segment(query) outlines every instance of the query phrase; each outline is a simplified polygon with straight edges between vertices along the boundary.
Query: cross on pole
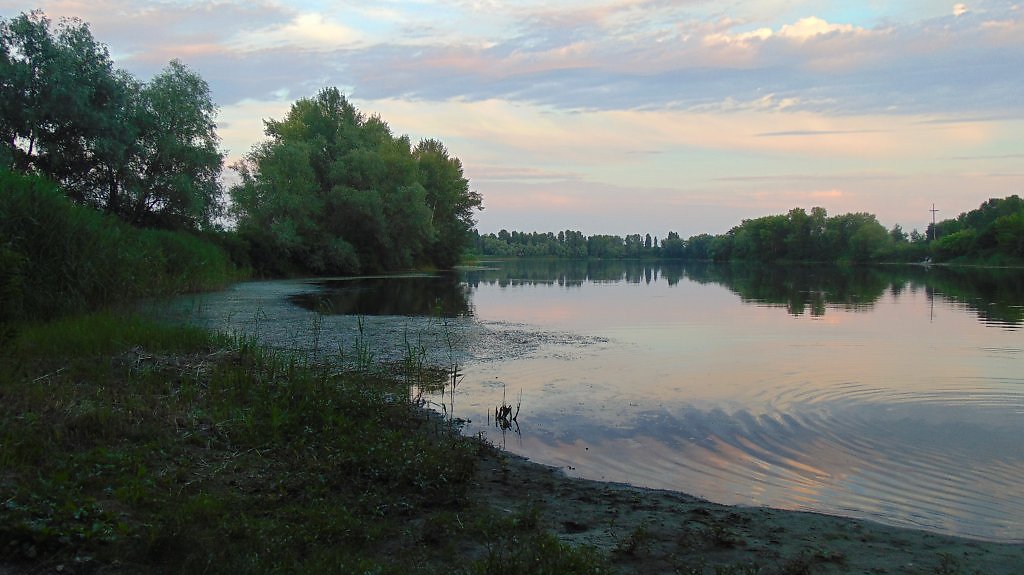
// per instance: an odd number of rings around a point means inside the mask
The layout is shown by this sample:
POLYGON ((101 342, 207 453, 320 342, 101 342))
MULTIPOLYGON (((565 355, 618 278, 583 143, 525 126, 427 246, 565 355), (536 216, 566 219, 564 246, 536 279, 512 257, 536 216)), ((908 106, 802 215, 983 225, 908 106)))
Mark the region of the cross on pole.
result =
POLYGON ((937 232, 935 214, 939 211, 935 207, 934 202, 932 208, 933 209, 929 210, 932 214, 932 220, 933 218, 932 227, 932 232, 933 238, 932 236, 933 242, 937 237, 937 232))

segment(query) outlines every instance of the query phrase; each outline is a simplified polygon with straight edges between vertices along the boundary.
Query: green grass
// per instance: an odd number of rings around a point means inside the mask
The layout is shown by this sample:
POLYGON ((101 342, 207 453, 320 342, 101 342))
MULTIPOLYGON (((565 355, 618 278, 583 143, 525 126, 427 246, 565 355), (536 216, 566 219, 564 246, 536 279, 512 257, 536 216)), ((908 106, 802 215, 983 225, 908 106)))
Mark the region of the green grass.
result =
POLYGON ((16 175, 0 170, 0 323, 55 318, 70 314, 121 305, 146 297, 214 289, 242 278, 246 273, 235 266, 225 249, 210 239, 184 231, 142 230, 131 227, 114 217, 71 202, 55 185, 37 177, 16 175))
POLYGON ((131 317, 101 313, 22 327, 0 354, 0 498, 0 564, 20 564, 31 570, 73 566, 76 572, 337 573, 598 573, 607 571, 606 559, 591 550, 568 547, 526 518, 499 517, 469 497, 478 454, 491 446, 453 433, 447 425, 423 414, 403 381, 365 372, 348 372, 187 327, 171 327, 131 317))

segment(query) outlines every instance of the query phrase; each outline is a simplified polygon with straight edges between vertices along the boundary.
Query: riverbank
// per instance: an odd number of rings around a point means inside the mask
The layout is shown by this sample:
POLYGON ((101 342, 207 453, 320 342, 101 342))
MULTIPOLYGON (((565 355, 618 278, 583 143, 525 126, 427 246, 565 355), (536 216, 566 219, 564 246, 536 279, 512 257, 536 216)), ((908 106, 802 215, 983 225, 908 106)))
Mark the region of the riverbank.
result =
POLYGON ((866 521, 803 512, 718 505, 678 492, 638 488, 622 484, 570 478, 557 469, 537 464, 509 454, 495 453, 482 458, 476 495, 499 511, 532 506, 538 510, 540 526, 558 534, 559 540, 576 546, 591 545, 609 556, 613 564, 621 573, 864 574, 1020 574, 1024 568, 1024 545, 995 543, 940 535, 924 531, 895 528, 866 521))
POLYGON ((559 471, 503 453, 480 439, 458 435, 455 424, 425 411, 416 390, 445 384, 445 375, 415 362, 354 371, 267 350, 250 340, 225 338, 195 328, 167 326, 121 316, 98 314, 19 328, 0 353, 0 540, 0 573, 279 572, 460 573, 683 573, 687 574, 880 573, 937 574, 1018 573, 1024 562, 1024 546, 975 542, 820 515, 714 505, 682 494, 566 478, 559 471))

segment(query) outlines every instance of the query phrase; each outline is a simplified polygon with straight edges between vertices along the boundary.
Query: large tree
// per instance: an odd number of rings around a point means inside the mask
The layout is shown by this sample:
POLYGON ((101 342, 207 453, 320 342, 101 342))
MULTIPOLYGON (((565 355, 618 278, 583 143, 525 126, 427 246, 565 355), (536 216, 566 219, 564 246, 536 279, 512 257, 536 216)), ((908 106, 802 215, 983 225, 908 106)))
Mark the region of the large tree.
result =
POLYGON ((104 154, 118 131, 116 118, 125 101, 125 87, 115 74, 107 49, 94 40, 87 25, 76 19, 62 19, 55 28, 42 12, 34 11, 0 23, 0 123, 4 160, 8 166, 18 171, 43 173, 59 181, 72 196, 81 201, 89 201, 88 175, 96 159, 104 154))
POLYGON ((146 84, 113 67, 107 48, 93 38, 87 24, 75 19, 62 19, 55 25, 38 10, 0 23, 0 163, 17 171, 42 174, 56 180, 74 200, 118 215, 136 224, 176 228, 207 228, 219 212, 222 195, 219 179, 224 159, 218 149, 215 120, 216 108, 205 80, 176 60, 146 84))
POLYGON ((429 139, 412 150, 408 136, 395 137, 382 118, 362 115, 336 88, 326 88, 313 98, 295 101, 285 119, 266 121, 267 140, 253 149, 236 167, 242 181, 229 191, 240 231, 253 245, 268 271, 280 271, 284 264, 317 273, 353 273, 407 268, 416 264, 453 265, 468 243, 473 209, 480 206, 479 194, 470 191, 457 158, 451 158, 441 144, 429 139))
POLYGON ((106 209, 138 224, 175 228, 207 228, 221 212, 222 189, 220 181, 223 159, 216 130, 216 109, 207 83, 202 77, 175 59, 159 74, 133 91, 131 105, 125 108, 124 121, 126 133, 134 137, 127 147, 120 185, 113 181, 107 192, 106 209))
POLYGON ((482 198, 477 192, 470 190, 468 180, 464 176, 460 159, 450 156, 445 146, 438 140, 428 139, 420 142, 413 151, 419 170, 420 180, 426 192, 426 200, 430 210, 430 223, 437 232, 436 238, 430 243, 429 251, 434 262, 443 267, 450 267, 456 263, 468 241, 474 225, 474 210, 481 208, 482 198))

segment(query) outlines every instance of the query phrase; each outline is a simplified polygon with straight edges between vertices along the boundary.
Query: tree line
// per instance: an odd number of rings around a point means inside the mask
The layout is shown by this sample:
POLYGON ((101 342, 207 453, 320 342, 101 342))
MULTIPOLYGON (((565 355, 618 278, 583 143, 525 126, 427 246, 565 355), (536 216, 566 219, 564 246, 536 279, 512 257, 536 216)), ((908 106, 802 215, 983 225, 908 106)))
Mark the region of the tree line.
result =
MULTIPOLYGON (((70 201, 139 227, 198 234, 218 243, 238 264, 262 275, 367 273, 421 267, 447 268, 457 263, 467 248, 482 256, 586 258, 661 258, 698 260, 871 262, 880 261, 965 260, 1016 264, 1024 259, 1024 207, 1018 196, 990 200, 975 210, 907 235, 898 224, 887 231, 871 213, 829 215, 820 207, 745 220, 722 235, 700 234, 684 239, 674 231, 661 238, 646 234, 587 236, 573 229, 552 233, 501 232, 481 235, 474 228, 474 212, 482 207, 482 197, 471 189, 460 162, 440 141, 428 138, 414 145, 407 136, 396 136, 382 117, 360 113, 337 88, 324 88, 315 97, 297 100, 283 119, 265 121, 265 138, 234 166, 240 181, 225 191, 220 179, 225 162, 216 130, 217 109, 205 79, 176 59, 147 82, 115 68, 106 47, 94 39, 86 23, 66 18, 54 24, 39 10, 0 21, 0 169, 56 182, 70 201)), ((5 238, 0 250, 14 257, 26 251, 23 238, 5 238)))
MULTIPOLYGON (((420 267, 450 267, 460 258, 482 201, 464 176, 461 163, 438 140, 428 139, 413 146, 407 136, 395 136, 382 118, 362 114, 335 88, 325 88, 315 97, 295 101, 286 119, 266 121, 265 139, 235 166, 241 182, 225 191, 221 182, 224 159, 216 129, 216 109, 206 80, 176 59, 147 82, 114 67, 108 48, 94 39, 87 24, 75 18, 54 23, 38 10, 0 21, 0 170, 55 181, 73 203, 116 217, 135 226, 207 235, 221 243, 238 263, 264 274, 350 274, 420 267)), ((17 248, 11 239, 0 248, 13 253, 17 248)))
POLYGON ((870 213, 853 213, 829 216, 824 208, 814 207, 809 212, 796 207, 787 213, 744 220, 724 234, 700 234, 685 239, 672 230, 661 240, 648 233, 623 236, 607 235, 586 236, 579 231, 567 230, 556 233, 522 232, 502 230, 498 233, 474 234, 472 245, 480 256, 587 258, 653 258, 718 261, 869 263, 873 262, 968 261, 996 264, 1024 262, 1024 201, 1014 194, 1004 199, 990 199, 977 209, 927 227, 925 234, 914 230, 907 234, 898 223, 888 230, 870 213))

